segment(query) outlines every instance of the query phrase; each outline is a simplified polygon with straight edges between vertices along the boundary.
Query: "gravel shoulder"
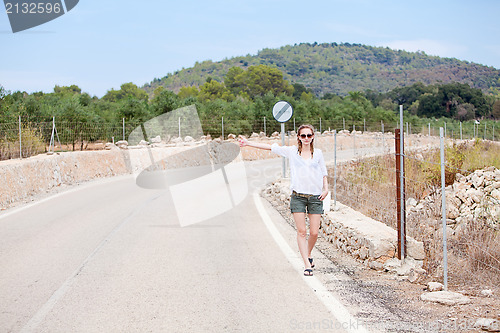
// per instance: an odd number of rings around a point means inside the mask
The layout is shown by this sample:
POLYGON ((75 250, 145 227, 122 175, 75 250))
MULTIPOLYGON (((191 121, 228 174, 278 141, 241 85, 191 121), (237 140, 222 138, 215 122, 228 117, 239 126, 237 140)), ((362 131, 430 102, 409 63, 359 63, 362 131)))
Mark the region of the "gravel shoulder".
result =
MULTIPOLYGON (((454 290, 453 286, 449 286, 450 290, 457 291, 467 296, 472 300, 471 304, 451 306, 422 301, 419 296, 426 292, 426 284, 422 281, 411 283, 392 273, 380 272, 368 268, 358 261, 336 249, 332 244, 320 236, 315 248, 327 258, 328 262, 315 269, 315 276, 321 279, 324 284, 334 296, 338 298, 366 328, 373 332, 482 332, 481 328, 475 328, 474 325, 479 318, 490 318, 500 320, 500 310, 498 298, 495 294, 491 297, 484 297, 476 290, 454 290)), ((295 224, 287 206, 279 204, 265 195, 263 190, 262 194, 286 222, 291 230, 295 231, 295 224)))

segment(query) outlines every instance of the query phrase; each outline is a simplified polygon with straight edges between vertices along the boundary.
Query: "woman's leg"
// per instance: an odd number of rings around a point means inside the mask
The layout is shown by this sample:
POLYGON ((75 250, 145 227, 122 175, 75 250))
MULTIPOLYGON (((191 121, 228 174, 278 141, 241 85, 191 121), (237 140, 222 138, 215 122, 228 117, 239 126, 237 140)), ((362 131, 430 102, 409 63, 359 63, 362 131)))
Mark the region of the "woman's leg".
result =
POLYGON ((318 237, 319 230, 320 224, 321 214, 309 214, 309 218, 310 226, 308 242, 308 248, 307 257, 311 259, 311 253, 314 247, 318 237))
POLYGON ((306 217, 306 213, 297 212, 299 213, 293 213, 294 218, 297 230, 297 241, 300 253, 303 259, 304 263, 306 269, 310 269, 311 265, 308 259, 308 253, 307 234, 305 218, 306 217))

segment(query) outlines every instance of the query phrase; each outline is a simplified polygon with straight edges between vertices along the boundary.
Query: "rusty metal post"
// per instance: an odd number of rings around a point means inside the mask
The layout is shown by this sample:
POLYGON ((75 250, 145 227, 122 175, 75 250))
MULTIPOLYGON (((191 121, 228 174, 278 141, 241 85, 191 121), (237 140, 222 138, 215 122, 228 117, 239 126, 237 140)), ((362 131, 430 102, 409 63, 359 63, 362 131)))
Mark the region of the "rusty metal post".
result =
POLYGON ((395 129, 395 139, 396 161, 396 176, 397 198, 397 217, 398 239, 398 247, 397 251, 398 259, 402 260, 402 259, 406 257, 406 223, 405 200, 405 194, 404 163, 404 159, 402 149, 403 145, 401 139, 405 140, 400 134, 400 129, 395 129), (401 158, 403 158, 403 163, 401 163, 401 158))

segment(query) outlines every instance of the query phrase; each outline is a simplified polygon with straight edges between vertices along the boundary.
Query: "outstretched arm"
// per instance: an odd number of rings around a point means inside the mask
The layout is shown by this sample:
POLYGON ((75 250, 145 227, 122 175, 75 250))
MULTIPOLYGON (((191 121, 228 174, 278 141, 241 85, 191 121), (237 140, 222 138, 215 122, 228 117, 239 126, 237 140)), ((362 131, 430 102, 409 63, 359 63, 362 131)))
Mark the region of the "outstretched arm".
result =
POLYGON ((240 147, 245 147, 245 146, 257 148, 267 150, 271 150, 271 145, 264 143, 251 142, 241 135, 239 135, 238 139, 240 147))

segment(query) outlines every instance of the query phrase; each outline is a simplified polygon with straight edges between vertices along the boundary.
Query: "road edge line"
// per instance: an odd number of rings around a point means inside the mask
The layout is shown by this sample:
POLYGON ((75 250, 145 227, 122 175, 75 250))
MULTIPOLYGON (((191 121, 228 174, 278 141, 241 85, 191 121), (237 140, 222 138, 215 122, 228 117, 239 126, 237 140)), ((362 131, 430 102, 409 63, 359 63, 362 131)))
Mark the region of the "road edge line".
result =
MULTIPOLYGON (((342 328, 350 332, 364 333, 368 333, 368 332, 331 293, 327 289, 315 276, 303 276, 304 280, 314 293, 327 308, 338 321, 341 324, 342 328)), ((274 240, 293 267, 299 274, 302 274, 303 262, 287 243, 272 221, 262 203, 258 190, 253 192, 254 201, 258 212, 261 218, 274 240)))

